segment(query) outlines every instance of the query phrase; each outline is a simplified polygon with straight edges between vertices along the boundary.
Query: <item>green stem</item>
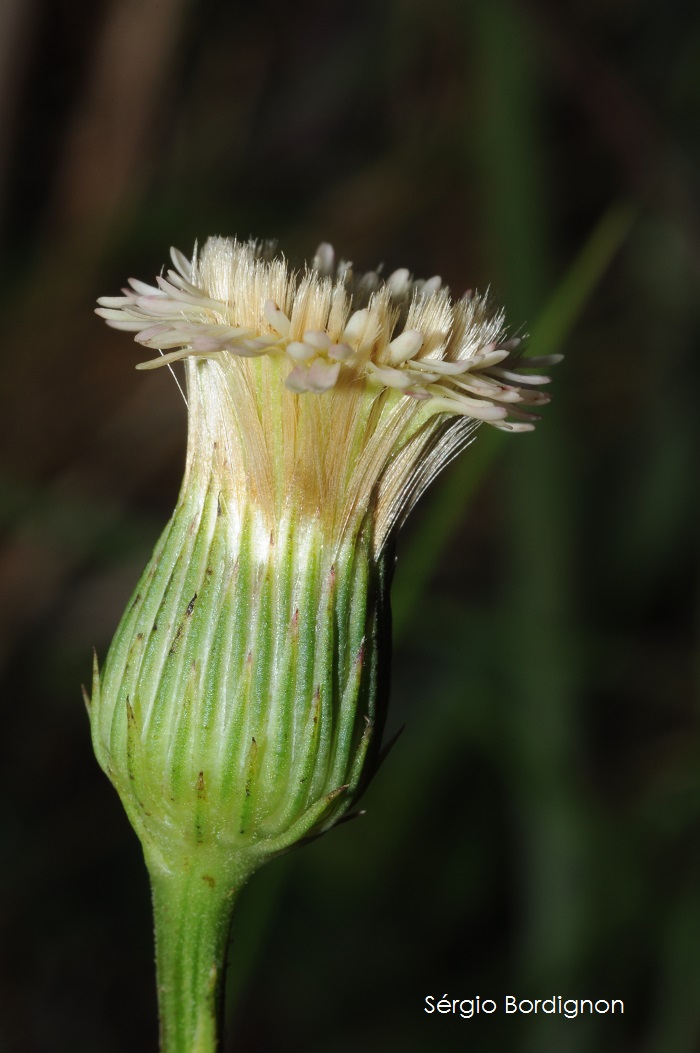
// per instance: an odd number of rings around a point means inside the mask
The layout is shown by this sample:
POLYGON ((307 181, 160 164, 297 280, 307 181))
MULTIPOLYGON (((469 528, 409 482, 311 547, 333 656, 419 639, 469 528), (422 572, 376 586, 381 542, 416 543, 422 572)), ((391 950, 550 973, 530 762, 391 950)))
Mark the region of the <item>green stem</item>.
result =
POLYGON ((246 879, 233 872, 212 867, 198 860, 186 870, 166 872, 156 867, 150 867, 155 927, 161 1053, 214 1053, 218 1047, 226 957, 235 900, 246 879))

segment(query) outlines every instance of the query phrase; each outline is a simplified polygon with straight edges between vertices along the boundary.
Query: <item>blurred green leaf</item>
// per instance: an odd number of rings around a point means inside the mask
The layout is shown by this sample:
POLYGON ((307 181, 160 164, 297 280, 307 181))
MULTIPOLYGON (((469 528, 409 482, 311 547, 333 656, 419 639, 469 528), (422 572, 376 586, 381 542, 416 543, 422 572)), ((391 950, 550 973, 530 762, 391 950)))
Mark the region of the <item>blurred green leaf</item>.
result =
MULTIPOLYGON (((510 440, 483 426, 467 451, 446 473, 440 485, 434 488, 418 526, 401 552, 401 562, 410 568, 410 573, 397 576, 392 595, 394 635, 399 642, 410 624, 418 603, 452 536, 464 517, 465 510, 491 465, 510 440)), ((615 203, 604 214, 567 273, 554 291, 533 328, 529 343, 537 355, 549 354, 562 348, 631 228, 637 209, 629 203, 615 203)))
POLYGON ((568 272, 553 293, 533 327, 529 339, 529 345, 535 355, 546 355, 560 351, 614 257, 626 239, 638 214, 638 206, 633 202, 619 202, 614 204, 605 212, 568 272))

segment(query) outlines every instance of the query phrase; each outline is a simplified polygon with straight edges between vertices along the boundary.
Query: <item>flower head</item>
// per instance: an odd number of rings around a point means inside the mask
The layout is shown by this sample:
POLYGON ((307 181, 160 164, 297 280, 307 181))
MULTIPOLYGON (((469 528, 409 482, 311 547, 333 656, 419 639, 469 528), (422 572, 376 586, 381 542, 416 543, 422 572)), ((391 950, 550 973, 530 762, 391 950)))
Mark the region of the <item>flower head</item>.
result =
POLYGON ((547 378, 532 371, 557 359, 523 359, 518 340, 505 337, 503 315, 475 294, 453 302, 438 278, 415 282, 406 270, 357 276, 323 244, 309 267, 296 274, 267 246, 213 237, 191 261, 173 249, 173 268, 153 286, 132 279, 121 297, 103 298, 99 312, 114 327, 134 331, 137 342, 161 354, 141 365, 147 369, 184 359, 189 419, 187 465, 177 505, 124 614, 100 673, 96 664, 89 707, 95 756, 115 786, 143 846, 153 885, 163 1049, 214 1049, 217 1008, 233 899, 243 883, 263 862, 335 824, 359 795, 376 761, 387 697, 390 640, 389 594, 395 531, 429 482, 483 422, 510 431, 531 430, 547 378))
POLYGON ((98 311, 112 327, 133 331, 137 342, 161 353, 138 367, 148 369, 186 359, 192 428, 200 395, 214 462, 223 463, 239 502, 255 501, 271 526, 289 511, 322 516, 335 537, 372 506, 375 528, 375 550, 379 551, 431 480, 483 422, 506 431, 531 431, 537 418, 532 411, 549 400, 539 388, 550 379, 536 372, 560 358, 523 359, 519 339, 505 337, 503 311, 493 311, 485 297, 469 293, 455 303, 438 277, 415 281, 406 270, 398 270, 383 279, 377 271, 356 276, 346 260, 335 264, 332 246, 322 243, 308 268, 294 273, 272 245, 211 237, 190 262, 178 249, 171 250, 173 267, 152 286, 132 278, 120 297, 103 297, 98 311))

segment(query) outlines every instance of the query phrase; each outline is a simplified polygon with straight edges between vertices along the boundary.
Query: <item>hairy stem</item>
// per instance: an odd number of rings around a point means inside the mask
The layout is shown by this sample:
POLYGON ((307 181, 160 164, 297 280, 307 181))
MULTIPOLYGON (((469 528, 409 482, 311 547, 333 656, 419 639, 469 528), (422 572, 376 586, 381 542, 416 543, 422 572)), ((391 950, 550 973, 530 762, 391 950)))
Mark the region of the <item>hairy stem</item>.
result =
POLYGON ((247 875, 240 876, 234 871, 209 866, 196 858, 187 869, 171 873, 155 867, 150 868, 154 911, 161 1053, 214 1053, 218 1048, 227 950, 235 901, 247 875))

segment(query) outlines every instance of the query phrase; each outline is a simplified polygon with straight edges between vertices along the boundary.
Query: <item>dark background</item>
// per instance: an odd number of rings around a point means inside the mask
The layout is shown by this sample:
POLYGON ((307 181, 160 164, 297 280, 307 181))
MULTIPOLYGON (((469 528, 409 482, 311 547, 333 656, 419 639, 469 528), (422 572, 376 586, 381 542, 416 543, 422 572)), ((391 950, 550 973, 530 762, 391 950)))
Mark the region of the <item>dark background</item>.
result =
POLYGON ((2 383, 0 805, 0 1050, 4 1053, 153 1053, 157 1034, 148 888, 138 844, 91 751, 79 685, 90 678, 91 646, 103 657, 126 600, 175 501, 183 461, 185 409, 168 373, 136 374, 137 348, 91 314, 96 296, 116 293, 129 274, 151 281, 174 243, 186 251, 210 233, 277 238, 292 261, 329 239, 360 268, 409 266, 416 274, 441 273, 455 292, 488 285, 536 352, 565 351, 545 417, 535 435, 505 436, 482 427, 477 441, 429 492, 402 536, 394 596, 396 627, 391 727, 406 729, 365 798, 367 815, 261 871, 241 898, 236 924, 229 1008, 231 1049, 333 1051, 513 1050, 517 1053, 690 1053, 700 1048, 700 771, 697 707, 697 412, 700 252, 700 10, 684 0, 298 2, 252 5, 214 0, 5 0, 0 7, 0 180, 2 383), (483 1022, 425 1016, 424 997, 623 997, 624 1018, 493 1017, 483 1022))

